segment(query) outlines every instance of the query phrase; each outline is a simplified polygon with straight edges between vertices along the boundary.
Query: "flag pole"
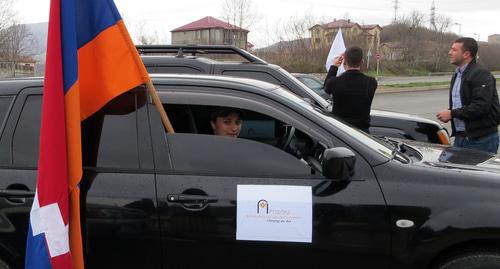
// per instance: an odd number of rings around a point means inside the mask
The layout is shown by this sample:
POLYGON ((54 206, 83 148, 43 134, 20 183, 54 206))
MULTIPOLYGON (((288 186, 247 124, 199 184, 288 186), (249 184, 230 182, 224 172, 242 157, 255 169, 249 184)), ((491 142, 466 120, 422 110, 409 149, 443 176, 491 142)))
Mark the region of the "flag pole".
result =
POLYGON ((151 80, 149 80, 146 84, 148 91, 152 98, 153 102, 157 109, 160 114, 160 115, 162 122, 168 133, 175 133, 170 121, 161 102, 156 90, 151 80))

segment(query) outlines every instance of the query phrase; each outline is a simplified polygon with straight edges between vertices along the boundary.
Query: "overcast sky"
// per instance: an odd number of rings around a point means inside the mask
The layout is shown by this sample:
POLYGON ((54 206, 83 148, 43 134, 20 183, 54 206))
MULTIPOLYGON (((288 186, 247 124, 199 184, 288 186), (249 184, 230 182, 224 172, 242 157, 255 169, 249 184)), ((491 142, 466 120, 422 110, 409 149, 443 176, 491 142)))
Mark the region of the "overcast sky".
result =
MULTIPOLYGON (((347 1, 329 0, 253 0, 253 4, 261 18, 258 23, 254 24, 250 29, 249 41, 255 44, 259 47, 267 45, 272 39, 273 31, 277 25, 289 20, 293 17, 300 17, 307 13, 323 19, 344 18, 348 17, 353 21, 362 24, 378 24, 382 26, 390 23, 394 16, 394 0, 351 0, 347 1)), ((155 34, 164 42, 170 42, 170 31, 178 27, 207 16, 221 18, 222 0, 187 0, 181 1, 159 0, 114 0, 132 35, 140 28, 136 25, 143 23, 151 34, 155 34)), ((456 24, 451 26, 449 30, 458 34, 460 28, 462 35, 469 36, 485 41, 489 35, 500 34, 500 27, 498 21, 500 14, 500 0, 435 0, 436 14, 450 17, 456 24)), ((14 0, 15 7, 18 13, 21 23, 43 22, 48 20, 49 0, 14 0)), ((433 0, 399 0, 398 15, 408 14, 414 10, 424 13, 428 17, 433 0)))

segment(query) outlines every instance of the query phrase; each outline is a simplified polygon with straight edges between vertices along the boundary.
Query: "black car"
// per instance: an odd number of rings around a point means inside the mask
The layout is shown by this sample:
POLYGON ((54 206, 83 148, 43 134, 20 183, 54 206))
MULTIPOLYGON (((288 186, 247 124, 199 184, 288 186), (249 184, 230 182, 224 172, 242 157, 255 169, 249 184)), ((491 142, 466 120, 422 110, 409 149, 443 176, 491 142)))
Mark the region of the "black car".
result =
MULTIPOLYGON (((152 78, 177 133, 167 134, 154 107, 149 102, 145 89, 139 88, 118 97, 97 113, 82 123, 83 162, 84 171, 80 189, 85 260, 86 268, 318 268, 327 265, 337 268, 500 268, 500 157, 492 154, 424 143, 395 141, 375 138, 350 127, 281 87, 256 80, 215 76, 163 75, 152 78), (211 135, 209 110, 220 106, 240 109, 243 116, 243 127, 239 139, 211 135), (243 220, 251 218, 274 230, 272 235, 258 237, 268 229, 253 229, 254 237, 241 237, 243 220), (267 200, 243 200, 238 190, 251 186, 264 190, 277 189, 273 195, 254 193, 267 200), (303 219, 307 224, 290 233, 303 236, 305 240, 291 239, 279 229, 303 219), (308 195, 298 198, 287 189, 308 189, 308 195), (288 210, 281 209, 283 201, 305 198, 309 202, 287 203, 288 210), (311 215, 294 213, 297 208, 310 210, 311 215), (246 204, 252 205, 248 214, 239 214, 246 204)), ((29 213, 35 188, 43 78, 0 81, 0 268, 23 268, 29 213)))
MULTIPOLYGON (((317 90, 311 89, 284 69, 276 65, 270 64, 259 58, 245 51, 233 46, 199 45, 151 45, 137 47, 142 56, 143 61, 149 73, 209 74, 240 77, 256 79, 278 85, 303 98, 308 100, 325 111, 332 111, 331 103, 318 94, 317 90)), ((371 124, 370 133, 374 135, 421 141, 448 145, 450 141, 448 133, 442 125, 434 121, 416 116, 401 113, 371 110, 371 124)))

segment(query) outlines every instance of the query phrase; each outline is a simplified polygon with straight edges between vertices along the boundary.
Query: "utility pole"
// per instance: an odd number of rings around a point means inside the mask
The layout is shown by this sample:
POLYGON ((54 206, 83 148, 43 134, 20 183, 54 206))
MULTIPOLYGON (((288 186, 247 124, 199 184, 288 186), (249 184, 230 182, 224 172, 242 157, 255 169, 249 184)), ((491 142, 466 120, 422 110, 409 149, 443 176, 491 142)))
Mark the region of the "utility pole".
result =
POLYGON ((462 36, 461 32, 461 28, 462 24, 458 23, 455 22, 454 25, 458 25, 458 31, 459 29, 458 34, 460 36, 462 36))
POLYGON ((437 29, 435 20, 436 16, 436 11, 435 2, 433 1, 431 6, 430 21, 430 25, 431 29, 435 30, 437 29))
POLYGON ((399 8, 399 0, 394 0, 394 18, 393 22, 396 23, 397 21, 397 12, 399 8))

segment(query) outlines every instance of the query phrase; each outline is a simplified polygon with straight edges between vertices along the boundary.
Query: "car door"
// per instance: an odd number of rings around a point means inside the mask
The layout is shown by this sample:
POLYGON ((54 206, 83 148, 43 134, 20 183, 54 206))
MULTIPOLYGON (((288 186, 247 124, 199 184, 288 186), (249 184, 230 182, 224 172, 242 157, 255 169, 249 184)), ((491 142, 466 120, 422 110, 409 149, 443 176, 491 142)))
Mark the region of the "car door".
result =
MULTIPOLYGON (((184 133, 166 134, 156 111, 150 108, 152 134, 155 153, 156 180, 165 268, 192 268, 201 266, 274 268, 304 266, 309 269, 330 264, 338 268, 386 268, 390 254, 388 212, 382 195, 372 170, 362 157, 358 155, 354 175, 348 183, 325 178, 304 161, 275 146, 250 139, 222 137, 197 133, 184 133), (273 240, 254 238, 238 240, 238 196, 238 188, 249 186, 277 186, 286 189, 290 187, 305 187, 311 189, 311 242, 301 242, 294 240, 273 240)), ((175 104, 190 105, 231 106, 262 115, 268 119, 275 119, 303 131, 327 147, 333 147, 331 135, 299 114, 271 100, 249 94, 238 96, 213 88, 202 89, 196 95, 192 89, 184 92, 180 86, 160 94, 168 109, 175 104)))
MULTIPOLYGON (((147 108, 143 106, 134 112, 138 98, 135 93, 124 99, 120 97, 113 101, 93 118, 83 123, 82 131, 84 171, 80 187, 82 231, 86 268, 161 268, 160 240, 156 209, 156 198, 151 148, 147 123, 147 108), (122 110, 126 103, 131 103, 132 107, 122 110)), ((2 152, 0 160, 0 172, 2 176, 0 190, 16 191, 33 194, 36 186, 39 136, 42 100, 42 88, 26 88, 19 95, 7 121, 0 142, 2 152)), ((21 268, 24 263, 24 255, 30 209, 33 198, 0 197, 0 229, 1 245, 11 253, 12 263, 21 268)))

